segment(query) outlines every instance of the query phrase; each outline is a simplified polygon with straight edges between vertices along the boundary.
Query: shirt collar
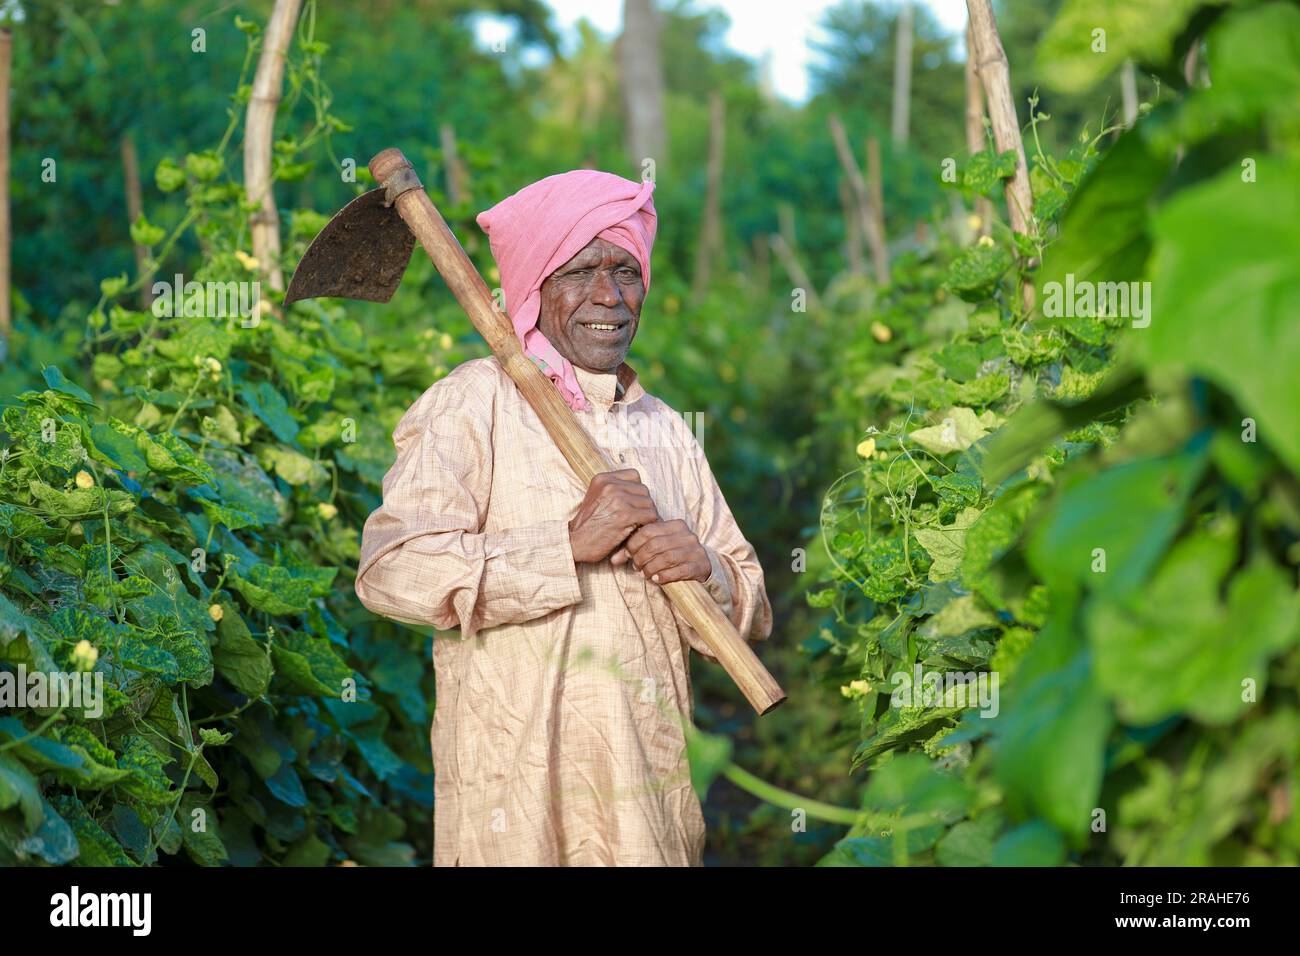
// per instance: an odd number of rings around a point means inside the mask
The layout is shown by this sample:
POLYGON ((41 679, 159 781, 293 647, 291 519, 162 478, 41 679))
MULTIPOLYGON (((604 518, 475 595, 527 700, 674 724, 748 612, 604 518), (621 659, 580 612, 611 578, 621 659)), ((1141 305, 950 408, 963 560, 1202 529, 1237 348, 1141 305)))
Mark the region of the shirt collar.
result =
POLYGON ((604 373, 588 371, 574 364, 574 371, 583 392, 592 405, 607 411, 615 404, 621 403, 628 405, 635 403, 645 394, 637 374, 631 366, 624 361, 615 372, 604 373), (617 386, 621 383, 623 387, 622 395, 617 397, 617 386))

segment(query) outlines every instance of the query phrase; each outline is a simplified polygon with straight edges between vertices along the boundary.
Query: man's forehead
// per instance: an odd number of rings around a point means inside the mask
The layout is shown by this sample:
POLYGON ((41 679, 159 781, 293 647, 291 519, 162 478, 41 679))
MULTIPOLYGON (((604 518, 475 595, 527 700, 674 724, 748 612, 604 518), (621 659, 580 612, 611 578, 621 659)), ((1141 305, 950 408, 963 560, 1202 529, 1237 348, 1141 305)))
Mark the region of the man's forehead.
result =
POLYGON ((576 254, 567 264, 582 262, 598 262, 607 256, 619 260, 635 262, 635 257, 628 251, 606 240, 596 238, 576 254))

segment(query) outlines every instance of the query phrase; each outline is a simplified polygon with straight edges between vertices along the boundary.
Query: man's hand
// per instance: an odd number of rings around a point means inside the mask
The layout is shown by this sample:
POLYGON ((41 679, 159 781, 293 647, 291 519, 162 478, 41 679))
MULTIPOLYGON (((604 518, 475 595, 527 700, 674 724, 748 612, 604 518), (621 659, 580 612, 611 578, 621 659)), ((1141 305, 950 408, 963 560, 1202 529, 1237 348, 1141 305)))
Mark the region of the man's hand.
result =
POLYGON ((628 538, 626 545, 613 555, 611 563, 617 566, 631 560, 632 564, 654 583, 662 584, 682 580, 708 580, 712 570, 708 555, 700 541, 682 519, 645 524, 628 538))
POLYGON ((626 540, 638 527, 658 522, 659 517, 648 489, 641 483, 637 469, 623 469, 618 471, 598 473, 594 476, 574 517, 569 521, 570 541, 575 563, 591 563, 601 561, 626 540))

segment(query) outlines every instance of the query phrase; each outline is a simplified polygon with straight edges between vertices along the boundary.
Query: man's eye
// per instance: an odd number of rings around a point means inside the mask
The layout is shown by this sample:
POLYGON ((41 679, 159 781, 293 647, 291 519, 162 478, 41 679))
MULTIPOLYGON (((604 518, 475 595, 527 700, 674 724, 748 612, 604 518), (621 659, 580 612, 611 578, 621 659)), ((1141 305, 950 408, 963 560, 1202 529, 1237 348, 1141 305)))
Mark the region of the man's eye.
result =
POLYGON ((630 268, 626 268, 618 270, 617 275, 621 281, 632 281, 639 278, 639 274, 637 271, 630 268))
POLYGON ((588 269, 576 269, 565 274, 569 277, 576 278, 585 278, 591 275, 591 271, 588 269))

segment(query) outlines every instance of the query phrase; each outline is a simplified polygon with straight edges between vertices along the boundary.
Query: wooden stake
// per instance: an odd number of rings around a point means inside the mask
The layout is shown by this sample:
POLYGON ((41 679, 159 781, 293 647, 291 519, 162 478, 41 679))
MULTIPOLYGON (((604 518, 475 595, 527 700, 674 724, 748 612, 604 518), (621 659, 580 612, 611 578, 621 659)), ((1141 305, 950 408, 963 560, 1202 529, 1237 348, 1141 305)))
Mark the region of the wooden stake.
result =
POLYGON ((783 235, 776 234, 769 237, 770 248, 780 261, 787 274, 794 283, 796 288, 805 290, 808 305, 820 310, 821 300, 809 276, 799 261, 794 250, 783 235))
POLYGON ((1125 128, 1132 128, 1137 119, 1138 104, 1136 70, 1133 60, 1129 59, 1125 61, 1121 73, 1121 87, 1123 115, 1125 128))
POLYGON ((845 252, 849 271, 854 274, 861 274, 865 271, 862 255, 862 241, 858 213, 846 179, 840 178, 838 182, 838 190, 845 226, 846 239, 845 252))
MULTIPOLYGON (((972 154, 982 151, 986 148, 986 140, 984 116, 984 98, 976 68, 973 33, 968 19, 966 35, 965 87, 966 93, 965 126, 968 152, 972 154)), ((975 200, 974 213, 981 223, 976 231, 978 236, 991 235, 992 202, 987 197, 979 196, 975 200)))
MULTIPOLYGON (((129 226, 134 224, 143 215, 143 208, 137 154, 132 134, 128 131, 123 133, 120 139, 120 145, 123 167, 124 187, 129 226)), ((133 242, 134 255, 136 266, 137 276, 144 276, 147 270, 148 247, 133 242)), ((139 290, 141 306, 144 311, 149 311, 153 302, 152 283, 144 282, 139 290)))
MULTIPOLYGON (((968 15, 975 48, 976 69, 982 82, 996 147, 999 152, 1014 150, 1017 160, 1015 172, 1004 187, 1009 221, 1013 231, 1026 235, 1033 235, 1033 200, 1024 149, 1012 93, 1008 61, 999 36, 990 0, 967 0, 968 15)), ((1032 283, 1027 282, 1022 285, 1021 295, 1027 312, 1032 311, 1035 297, 1032 283)))
POLYGON ((877 218, 871 209, 871 201, 866 183, 854 157, 842 123, 837 115, 829 117, 829 125, 837 154, 854 196, 862 229, 872 256, 876 282, 885 286, 889 281, 889 263, 888 254, 877 218))
POLYGON ((286 54, 301 7, 301 0, 276 0, 263 37, 263 45, 246 114, 244 156, 244 185, 249 200, 260 205, 250 220, 253 255, 259 260, 259 269, 273 290, 284 291, 284 280, 279 261, 280 251, 279 218, 272 187, 272 159, 275 116, 281 96, 286 54))
POLYGON ((449 204, 457 206, 464 202, 469 202, 468 177, 465 167, 459 156, 457 142, 454 129, 450 123, 441 123, 440 128, 440 141, 443 155, 444 182, 449 204))
POLYGON ((909 136, 910 92, 912 65, 913 30, 913 8, 911 2, 905 2, 898 11, 896 22, 894 76, 891 133, 894 147, 898 149, 906 147, 909 136))
POLYGON ((876 222, 876 231, 884 246, 887 233, 883 213, 883 175, 879 138, 873 136, 867 139, 867 183, 870 199, 870 212, 876 222))

